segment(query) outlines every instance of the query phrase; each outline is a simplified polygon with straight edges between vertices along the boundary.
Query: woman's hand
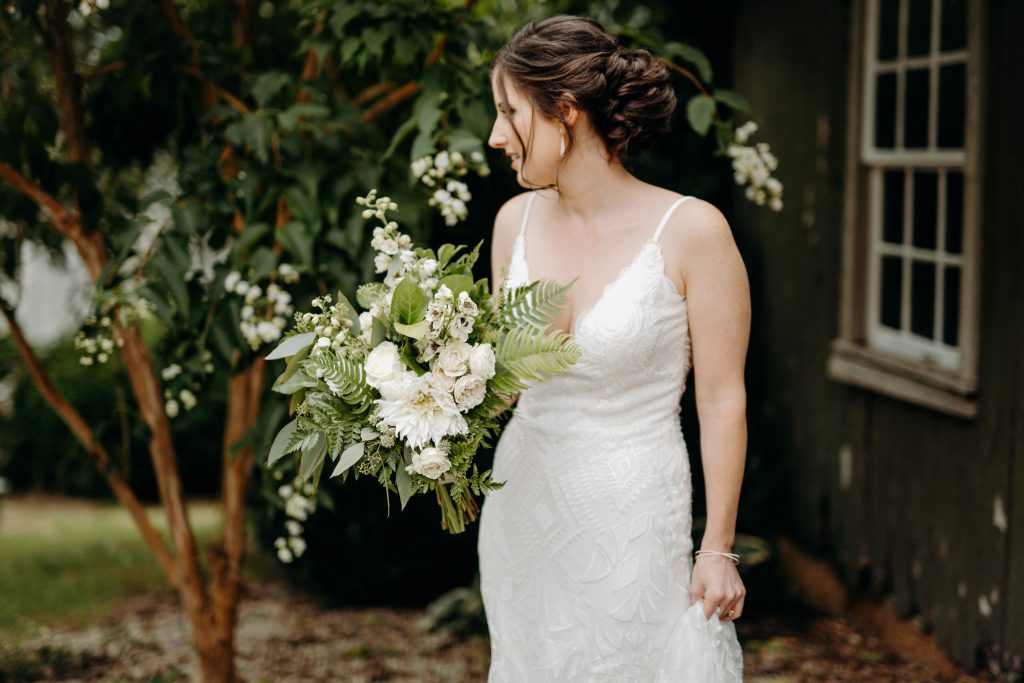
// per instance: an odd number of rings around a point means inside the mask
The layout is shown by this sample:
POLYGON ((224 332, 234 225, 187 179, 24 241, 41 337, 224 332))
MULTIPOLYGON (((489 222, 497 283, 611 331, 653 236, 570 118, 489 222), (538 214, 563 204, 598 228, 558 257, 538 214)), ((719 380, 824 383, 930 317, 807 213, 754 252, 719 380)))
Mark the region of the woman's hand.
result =
POLYGON ((716 607, 722 608, 719 615, 720 621, 734 620, 741 617, 746 591, 735 565, 730 558, 718 555, 705 555, 696 559, 693 566, 690 589, 691 606, 703 597, 705 617, 709 620, 716 607))

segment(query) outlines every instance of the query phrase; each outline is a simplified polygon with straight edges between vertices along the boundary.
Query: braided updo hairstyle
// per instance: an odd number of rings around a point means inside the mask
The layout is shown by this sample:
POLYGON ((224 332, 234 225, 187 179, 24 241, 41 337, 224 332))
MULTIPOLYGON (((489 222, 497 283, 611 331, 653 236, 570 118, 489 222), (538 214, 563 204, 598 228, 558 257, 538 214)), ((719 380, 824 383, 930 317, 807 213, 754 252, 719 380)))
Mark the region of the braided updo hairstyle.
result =
MULTIPOLYGON (((561 15, 525 25, 495 56, 491 65, 491 74, 506 76, 545 116, 567 123, 558 105, 563 96, 570 95, 579 109, 587 113, 594 129, 612 158, 624 163, 646 151, 657 138, 670 130, 672 117, 677 102, 668 71, 662 63, 646 49, 629 49, 621 45, 618 38, 594 20, 579 16, 561 15)), ((507 96, 500 78, 498 84, 499 93, 507 106, 507 96)), ((569 150, 574 142, 571 128, 566 124, 569 150)), ((524 156, 528 149, 519 136, 524 156)))

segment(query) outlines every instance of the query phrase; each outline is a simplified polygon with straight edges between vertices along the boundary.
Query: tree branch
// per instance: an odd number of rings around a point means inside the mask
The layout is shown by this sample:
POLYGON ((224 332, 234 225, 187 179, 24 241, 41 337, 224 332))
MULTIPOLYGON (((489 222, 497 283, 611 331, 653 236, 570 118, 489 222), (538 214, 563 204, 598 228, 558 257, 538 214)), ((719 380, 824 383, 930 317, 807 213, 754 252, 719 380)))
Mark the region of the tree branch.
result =
POLYGON ((70 237, 81 230, 77 217, 68 212, 55 198, 40 187, 22 176, 19 172, 7 163, 0 162, 0 179, 8 184, 34 202, 46 213, 57 230, 66 236, 70 237))
POLYGON ((372 106, 362 113, 361 119, 365 123, 371 122, 412 97, 421 90, 423 86, 418 82, 413 81, 405 84, 392 91, 372 106))
POLYGON ((171 585, 177 588, 179 581, 174 560, 169 550, 149 519, 143 506, 131 488, 118 472, 110 469, 110 457, 103 445, 94 439, 91 429, 82 416, 55 386, 28 342, 14 314, 5 306, 0 306, 0 312, 6 321, 19 354, 32 380, 43 399, 66 425, 81 445, 90 459, 106 480, 118 502, 127 510, 135 522, 144 540, 156 559, 158 564, 171 585))

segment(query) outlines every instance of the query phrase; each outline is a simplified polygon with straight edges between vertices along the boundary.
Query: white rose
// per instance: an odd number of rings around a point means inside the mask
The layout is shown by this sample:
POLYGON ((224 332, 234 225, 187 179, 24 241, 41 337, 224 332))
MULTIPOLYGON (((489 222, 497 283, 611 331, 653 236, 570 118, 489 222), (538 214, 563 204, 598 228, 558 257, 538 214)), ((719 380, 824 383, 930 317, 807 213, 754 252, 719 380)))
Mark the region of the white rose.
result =
POLYGON ((458 377, 466 373, 468 369, 468 364, 471 347, 466 343, 459 341, 449 341, 440 351, 436 360, 435 369, 451 377, 458 377))
POLYGON ((398 347, 390 341, 382 341, 368 354, 364 366, 367 384, 375 388, 380 388, 381 384, 393 378, 400 361, 398 347))
POLYGON ((469 355, 469 368, 472 373, 486 380, 492 378, 495 374, 495 357, 493 349, 489 343, 473 345, 469 355))
POLYGON ((480 377, 474 374, 468 374, 461 377, 456 381, 453 392, 457 405, 464 411, 472 409, 478 405, 483 401, 486 391, 486 381, 480 377))
POLYGON ((419 451, 414 451, 411 465, 406 466, 406 471, 411 474, 417 473, 432 479, 436 479, 451 468, 451 463, 447 455, 440 449, 433 447, 427 447, 419 451))
POLYGON ((435 369, 435 370, 431 372, 429 378, 432 385, 441 389, 447 392, 452 392, 457 382, 457 378, 448 375, 435 369))

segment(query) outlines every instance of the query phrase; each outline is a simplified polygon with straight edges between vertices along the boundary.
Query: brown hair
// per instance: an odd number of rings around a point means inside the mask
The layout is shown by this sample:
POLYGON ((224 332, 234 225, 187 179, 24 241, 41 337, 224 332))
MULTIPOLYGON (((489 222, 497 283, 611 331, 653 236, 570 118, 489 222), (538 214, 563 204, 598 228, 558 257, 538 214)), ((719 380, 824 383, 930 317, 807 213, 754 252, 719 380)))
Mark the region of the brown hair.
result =
MULTIPOLYGON (((565 124, 564 114, 558 106, 563 97, 570 97, 579 109, 587 113, 595 131, 603 141, 610 156, 623 163, 646 151, 658 136, 670 130, 677 99, 668 72, 663 64, 646 49, 629 49, 621 45, 619 39, 594 20, 581 16, 560 15, 525 25, 496 54, 491 65, 491 75, 507 76, 519 91, 523 92, 540 112, 565 124)), ((497 87, 505 106, 509 107, 504 85, 499 77, 497 87)), ((529 148, 516 130, 523 153, 523 168, 529 148)), ((569 152, 574 144, 572 129, 566 124, 569 152)))

